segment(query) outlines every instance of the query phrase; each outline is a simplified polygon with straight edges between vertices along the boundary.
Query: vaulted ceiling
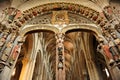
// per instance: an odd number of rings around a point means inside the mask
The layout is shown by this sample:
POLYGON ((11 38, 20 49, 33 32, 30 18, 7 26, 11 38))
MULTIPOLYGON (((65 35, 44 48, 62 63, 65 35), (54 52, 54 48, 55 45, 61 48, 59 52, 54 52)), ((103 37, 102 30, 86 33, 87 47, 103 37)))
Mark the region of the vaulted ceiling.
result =
MULTIPOLYGON (((77 80, 82 79, 80 78, 84 76, 88 76, 88 72, 86 68, 85 54, 87 54, 89 56, 90 53, 92 53, 92 60, 94 61, 98 60, 102 60, 103 59, 103 55, 101 58, 101 54, 95 53, 97 45, 97 42, 95 37, 94 34, 85 30, 86 31, 76 30, 71 30, 73 31, 68 31, 65 35, 64 42, 63 42, 65 50, 64 49, 65 59, 65 65, 67 80, 77 80), (95 58, 96 54, 98 59, 95 58), (80 75, 82 76, 81 77, 78 77, 76 77, 80 75), (94 42, 95 40, 95 44, 94 42)), ((94 10, 99 11, 97 12, 102 12, 102 10, 105 6, 109 5, 109 0, 74 0, 74 3, 73 0, 5 0, 8 5, 16 8, 22 11, 24 11, 33 7, 44 4, 58 2, 62 2, 71 3, 80 4, 93 9, 94 10), (9 2, 11 3, 8 3, 9 2)), ((38 37, 41 38, 41 44, 43 45, 42 48, 44 50, 42 54, 49 58, 45 61, 49 60, 48 61, 49 63, 49 66, 47 66, 47 68, 49 67, 53 76, 54 77, 55 77, 56 69, 56 41, 55 34, 51 32, 46 32, 38 31, 40 32, 31 33, 30 31, 29 35, 34 34, 38 34, 38 37), (46 55, 44 54, 48 54, 46 55)), ((82 16, 77 15, 73 13, 69 13, 69 14, 70 23, 80 23, 80 21, 83 22, 90 23, 92 22, 82 16)), ((45 21, 45 23, 47 22, 49 23, 51 18, 51 14, 44 14, 46 15, 39 16, 34 19, 36 20, 32 19, 31 21, 28 21, 28 25, 30 23, 40 22, 44 24, 45 21)), ((30 38, 26 38, 26 41, 24 47, 27 47, 31 44, 26 42, 32 39, 30 38)), ((1 0, 2 3, 5 1, 1 0)), ((29 51, 29 48, 28 50, 25 51, 29 51)), ((31 46, 30 49, 31 51, 31 46)), ((100 61, 103 62, 105 61, 100 61)))

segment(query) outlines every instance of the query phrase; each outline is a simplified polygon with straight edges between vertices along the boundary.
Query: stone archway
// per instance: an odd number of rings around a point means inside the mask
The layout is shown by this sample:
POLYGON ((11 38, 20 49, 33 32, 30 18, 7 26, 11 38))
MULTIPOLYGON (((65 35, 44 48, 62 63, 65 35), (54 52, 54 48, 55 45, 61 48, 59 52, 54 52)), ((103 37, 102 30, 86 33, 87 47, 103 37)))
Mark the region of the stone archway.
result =
MULTIPOLYGON (((51 4, 46 4, 38 6, 35 7, 25 11, 23 13, 19 19, 13 20, 13 22, 8 25, 7 24, 8 28, 3 31, 0 35, 1 39, 3 38, 3 43, 5 43, 6 45, 3 44, 1 47, 2 50, 1 53, 6 55, 5 56, 5 59, 3 54, 2 56, 2 57, 4 60, 5 61, 1 61, 2 66, 3 64, 2 70, 3 68, 3 74, 1 75, 4 75, 4 71, 7 65, 7 71, 11 72, 12 68, 14 67, 18 56, 19 56, 20 48, 21 47, 17 48, 15 47, 16 45, 21 46, 23 43, 25 39, 24 35, 29 32, 31 31, 42 30, 50 30, 56 33, 57 34, 59 33, 64 34, 67 30, 78 29, 90 31, 92 31, 97 38, 99 42, 102 37, 103 41, 107 42, 106 39, 109 34, 110 35, 107 31, 108 35, 107 36, 106 31, 108 30, 104 30, 104 28, 107 24, 107 20, 103 17, 100 16, 99 12, 96 11, 84 6, 76 4, 68 3, 49 3, 51 4), (60 11, 64 10, 71 14, 69 15, 72 15, 83 16, 81 17, 85 19, 83 21, 87 19, 87 21, 85 22, 80 21, 76 20, 74 21, 76 24, 71 26, 71 25, 73 21, 72 20, 70 24, 70 25, 66 26, 64 27, 62 24, 63 28, 61 30, 60 26, 61 28, 61 25, 56 27, 57 26, 53 23, 48 23, 52 21, 50 21, 46 22, 44 20, 42 25, 38 23, 42 23, 42 21, 39 22, 35 21, 37 23, 34 23, 34 18, 35 19, 40 16, 40 17, 47 14, 52 14, 52 11, 60 11), (14 61, 11 64, 9 60, 12 58, 8 56, 8 55, 12 55, 14 52, 14 54, 18 54, 14 61), (11 53, 7 55, 6 52, 5 53, 6 49, 10 49, 11 50, 7 53, 11 53), (14 45, 14 48, 10 48, 12 47, 8 45, 14 45), (82 25, 77 23, 80 23, 78 22, 85 23, 82 25), (92 24, 88 24, 89 23, 96 24, 93 26, 90 25, 92 24), (3 48, 7 45, 8 44, 7 48, 3 48), (13 39, 10 35, 14 36, 13 39), (8 41, 11 41, 9 44, 8 41), (47 25, 45 24, 49 24, 49 26, 47 25), (33 23, 32 21, 33 19, 33 23), (87 23, 87 25, 85 24, 87 23), (7 40, 4 40, 5 39, 7 40)), ((46 20, 46 18, 42 18, 44 19, 46 20)))

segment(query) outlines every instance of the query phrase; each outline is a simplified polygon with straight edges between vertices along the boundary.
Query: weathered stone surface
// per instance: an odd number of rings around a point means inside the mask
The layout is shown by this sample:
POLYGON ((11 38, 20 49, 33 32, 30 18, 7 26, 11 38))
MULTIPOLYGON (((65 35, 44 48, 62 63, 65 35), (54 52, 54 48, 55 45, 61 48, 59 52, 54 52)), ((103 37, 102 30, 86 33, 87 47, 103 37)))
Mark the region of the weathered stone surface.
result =
POLYGON ((1 60, 5 61, 9 58, 8 57, 6 54, 2 54, 1 60))

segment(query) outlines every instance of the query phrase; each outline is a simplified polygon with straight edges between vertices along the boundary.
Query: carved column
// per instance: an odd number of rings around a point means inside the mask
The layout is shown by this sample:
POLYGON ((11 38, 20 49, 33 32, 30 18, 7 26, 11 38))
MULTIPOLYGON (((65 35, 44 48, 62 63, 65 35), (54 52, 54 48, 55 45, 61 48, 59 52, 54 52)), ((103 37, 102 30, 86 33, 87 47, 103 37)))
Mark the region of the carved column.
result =
POLYGON ((64 39, 63 41, 64 35, 62 33, 58 33, 57 35, 56 33, 56 40, 57 38, 56 43, 56 80, 65 80, 65 62, 64 51, 64 47, 63 43, 64 39))

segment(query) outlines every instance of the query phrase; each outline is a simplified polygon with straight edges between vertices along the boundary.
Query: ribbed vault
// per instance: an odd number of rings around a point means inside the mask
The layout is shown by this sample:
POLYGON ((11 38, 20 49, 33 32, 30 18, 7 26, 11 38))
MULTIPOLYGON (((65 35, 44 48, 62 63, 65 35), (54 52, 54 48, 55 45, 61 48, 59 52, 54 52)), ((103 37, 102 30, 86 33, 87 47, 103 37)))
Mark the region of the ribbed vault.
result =
POLYGON ((112 7, 107 5, 109 5, 109 0, 75 0, 74 3, 69 0, 54 0, 56 1, 51 0, 50 2, 47 0, 11 0, 11 7, 6 9, 4 12, 9 12, 12 8, 11 14, 6 14, 4 13, 0 24, 0 63, 0 80, 7 80, 9 79, 14 80, 47 80, 110 80, 114 79, 115 80, 119 80, 119 74, 120 74, 118 70, 119 66, 119 62, 118 61, 120 48, 119 41, 120 43, 119 34, 120 33, 119 26, 119 19, 114 17, 119 15, 115 14, 115 10, 111 11, 112 7), (111 54, 115 50, 117 58, 118 59, 114 59, 114 65, 110 65, 109 62, 112 59, 107 55, 107 51, 110 52, 108 46, 112 48, 111 54), (114 41, 114 45, 108 44, 114 41), (105 50, 104 46, 107 46, 108 50, 105 50), (116 71, 118 71, 118 75, 114 75, 116 71), (16 15, 12 14, 12 12, 16 12, 16 15), (4 77, 7 75, 9 77, 4 77), (19 17, 17 14, 18 11, 19 17))
MULTIPOLYGON (((90 45, 89 44, 93 42, 93 37, 95 37, 91 34, 87 32, 83 32, 79 31, 75 32, 73 31, 71 32, 72 31, 68 32, 67 33, 65 36, 64 42, 64 46, 65 50, 64 49, 65 57, 65 66, 66 76, 66 80, 71 80, 75 79, 78 80, 83 79, 87 79, 87 80, 89 79, 89 75, 86 63, 85 56, 86 53, 85 53, 83 44, 88 44, 88 45, 88 46, 92 47, 92 45, 90 45), (89 39, 86 39, 87 38, 89 39), (81 77, 78 77, 79 76, 81 77)), ((51 76, 51 80, 54 80, 56 76, 55 73, 56 75, 56 43, 55 34, 54 34, 51 32, 40 32, 38 33, 34 33, 39 35, 38 36, 40 39, 41 37, 40 45, 42 45, 43 53, 42 51, 38 51, 37 56, 36 64, 34 69, 33 80, 37 80, 37 75, 41 74, 42 77, 41 78, 42 80, 46 79, 44 80, 50 79, 51 76), (43 70, 38 72, 37 68, 41 69, 44 68, 43 70), (49 74, 48 74, 45 72, 49 71, 49 74)), ((92 51, 91 50, 89 54, 91 54, 92 51)), ((40 78, 39 76, 38 80, 40 78)), ((92 53, 92 55, 93 54, 95 53, 92 53)), ((93 61, 95 61, 94 59, 93 61)))

